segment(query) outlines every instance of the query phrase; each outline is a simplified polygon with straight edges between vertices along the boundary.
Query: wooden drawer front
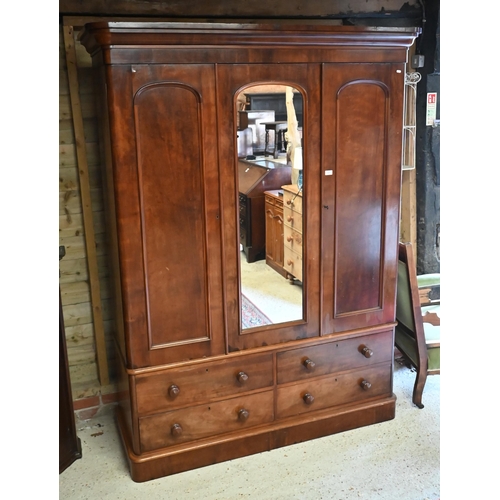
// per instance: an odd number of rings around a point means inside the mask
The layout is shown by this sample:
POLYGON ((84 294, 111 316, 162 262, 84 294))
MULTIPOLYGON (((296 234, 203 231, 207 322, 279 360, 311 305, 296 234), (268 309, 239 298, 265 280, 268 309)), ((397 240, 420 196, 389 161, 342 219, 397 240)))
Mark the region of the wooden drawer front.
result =
POLYGON ((273 402, 273 390, 264 392, 230 399, 183 409, 148 417, 144 417, 139 420, 139 428, 141 447, 142 452, 151 451, 156 449, 202 438, 239 430, 273 421, 274 417, 273 402))
POLYGON ((288 226, 284 226, 284 245, 299 254, 302 254, 302 250, 303 240, 301 232, 288 226))
POLYGON ((361 367, 369 366, 383 362, 392 360, 393 344, 392 329, 385 332, 333 342, 329 342, 309 347, 284 351, 277 354, 277 382, 281 384, 361 367), (366 346, 370 351, 362 351, 366 346))
POLYGON ((283 268, 298 279, 302 281, 302 254, 299 254, 289 248, 285 246, 284 251, 284 259, 283 268))
POLYGON ((275 205, 275 198, 273 196, 265 194, 265 202, 271 205, 275 205))
POLYGON ((289 227, 297 229, 300 232, 302 232, 302 214, 291 210, 285 206, 283 206, 283 210, 284 224, 289 227))
POLYGON ((292 209, 292 210, 301 214, 303 213, 302 208, 302 197, 291 192, 284 190, 283 197, 284 198, 283 203, 284 207, 288 207, 292 209))
POLYGON ((136 380, 136 389, 137 407, 139 415, 143 415, 200 403, 217 398, 223 398, 245 392, 273 386, 273 372, 272 353, 258 355, 242 357, 215 362, 202 363, 149 374, 137 375, 136 380))
POLYGON ((283 198, 280 196, 273 195, 265 193, 265 202, 271 205, 281 208, 283 207, 283 198))
POLYGON ((391 363, 384 363, 353 371, 347 372, 314 379, 288 386, 279 387, 277 393, 277 419, 338 405, 346 404, 362 400, 385 395, 390 395, 392 390, 391 383, 391 363))

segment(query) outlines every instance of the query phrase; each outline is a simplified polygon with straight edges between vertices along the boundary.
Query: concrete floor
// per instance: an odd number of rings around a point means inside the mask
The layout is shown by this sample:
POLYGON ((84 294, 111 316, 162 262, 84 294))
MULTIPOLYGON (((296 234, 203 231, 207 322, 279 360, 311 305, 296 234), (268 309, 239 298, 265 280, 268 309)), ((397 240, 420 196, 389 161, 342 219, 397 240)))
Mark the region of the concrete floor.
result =
POLYGON ((247 498, 262 500, 290 500, 294 499, 323 500, 379 499, 396 500, 435 500, 440 498, 440 376, 429 376, 423 395, 424 409, 419 409, 410 403, 415 373, 395 362, 394 391, 397 397, 396 416, 394 420, 227 462, 143 483, 135 483, 130 478, 126 461, 112 413, 106 412, 87 421, 77 422, 77 429, 81 442, 83 456, 59 476, 59 499, 167 500, 232 500, 247 498))

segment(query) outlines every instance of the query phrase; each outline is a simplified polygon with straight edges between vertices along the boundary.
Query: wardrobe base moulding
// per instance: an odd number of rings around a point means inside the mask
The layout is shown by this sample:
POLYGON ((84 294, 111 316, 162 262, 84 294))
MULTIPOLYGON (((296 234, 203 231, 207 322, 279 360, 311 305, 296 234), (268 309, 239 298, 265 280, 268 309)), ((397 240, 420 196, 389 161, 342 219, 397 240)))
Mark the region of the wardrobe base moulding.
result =
POLYGON ((321 410, 304 416, 288 418, 284 420, 263 426, 232 433, 144 453, 139 456, 134 453, 124 415, 121 408, 117 408, 117 421, 122 441, 126 452, 132 480, 136 482, 143 482, 178 473, 279 448, 394 419, 396 403, 396 395, 386 398, 321 410))

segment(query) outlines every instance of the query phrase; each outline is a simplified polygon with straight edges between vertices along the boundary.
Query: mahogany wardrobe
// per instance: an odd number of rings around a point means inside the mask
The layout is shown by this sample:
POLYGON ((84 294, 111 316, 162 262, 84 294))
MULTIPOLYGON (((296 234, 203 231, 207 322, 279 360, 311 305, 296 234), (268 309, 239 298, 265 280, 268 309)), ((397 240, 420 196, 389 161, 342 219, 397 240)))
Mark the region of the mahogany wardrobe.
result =
POLYGON ((100 82, 102 141, 105 163, 106 203, 116 306, 116 344, 120 361, 118 423, 134 482, 144 481, 392 419, 396 416, 393 389, 393 356, 399 227, 404 88, 408 51, 419 32, 417 28, 384 28, 276 23, 98 22, 86 25, 79 39, 91 55, 100 82), (282 275, 283 287, 292 287, 300 296, 298 313, 286 319, 244 327, 242 320, 244 289, 239 228, 238 105, 240 95, 262 86, 291 87, 302 99, 300 197, 287 200, 292 204, 300 200, 301 264, 300 283, 290 284, 282 275))

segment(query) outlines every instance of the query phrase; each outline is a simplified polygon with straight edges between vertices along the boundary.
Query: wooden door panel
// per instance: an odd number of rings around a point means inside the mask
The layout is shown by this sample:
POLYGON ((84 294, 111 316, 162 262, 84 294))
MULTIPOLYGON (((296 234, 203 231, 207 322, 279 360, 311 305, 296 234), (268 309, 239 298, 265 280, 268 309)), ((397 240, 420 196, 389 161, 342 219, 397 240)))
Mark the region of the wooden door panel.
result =
POLYGON ((220 204, 218 192, 218 162, 216 146, 215 78, 213 65, 167 65, 149 66, 136 65, 131 70, 131 108, 135 145, 135 165, 130 161, 130 169, 123 168, 115 173, 127 186, 128 215, 134 223, 123 224, 120 236, 122 266, 130 267, 137 277, 133 287, 124 287, 125 317, 131 319, 125 323, 134 344, 129 353, 131 367, 139 367, 224 353, 224 340, 222 310, 222 270, 220 239, 220 204), (129 233, 131 227, 138 227, 140 232, 129 233))
POLYGON ((383 194, 384 168, 386 149, 385 133, 387 126, 386 91, 376 83, 360 81, 346 86, 337 94, 337 114, 338 126, 337 131, 335 225, 336 231, 334 245, 335 249, 334 312, 336 316, 363 310, 381 308, 380 282, 382 273, 383 229, 383 194))
POLYGON ((402 65, 375 65, 371 67, 348 67, 339 72, 334 64, 325 66, 323 100, 326 104, 323 125, 323 234, 322 248, 324 260, 323 334, 363 327, 394 321, 394 279, 395 273, 393 260, 398 236, 399 198, 401 142, 403 77, 402 65))
POLYGON ((182 341, 209 338, 207 302, 208 286, 205 268, 207 228, 205 222, 201 128, 199 109, 200 97, 189 87, 167 82, 151 85, 136 95, 134 103, 139 177, 140 203, 140 214, 142 221, 143 245, 149 334, 151 347, 182 341), (185 144, 187 136, 190 144, 185 144))

